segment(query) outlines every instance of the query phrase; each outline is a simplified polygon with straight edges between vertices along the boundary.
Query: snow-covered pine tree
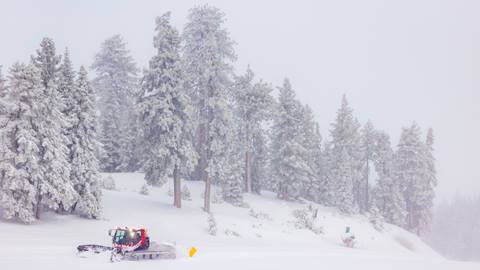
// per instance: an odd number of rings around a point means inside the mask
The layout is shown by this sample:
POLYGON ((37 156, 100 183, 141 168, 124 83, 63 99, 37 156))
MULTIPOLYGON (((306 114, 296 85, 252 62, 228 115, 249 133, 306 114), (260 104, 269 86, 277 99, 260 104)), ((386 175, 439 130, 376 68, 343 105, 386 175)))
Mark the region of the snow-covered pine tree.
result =
POLYGON ((319 129, 319 125, 315 122, 313 113, 309 106, 305 104, 303 112, 303 117, 302 130, 304 134, 304 145, 307 152, 307 162, 309 169, 308 180, 305 184, 305 192, 304 197, 310 200, 318 202, 320 199, 320 192, 322 188, 323 176, 323 166, 321 145, 322 143, 322 138, 319 129))
POLYGON ((10 110, 9 106, 9 102, 7 101, 8 97, 8 92, 7 94, 8 89, 7 84, 2 72, 2 67, 0 64, 0 133, 2 132, 1 128, 4 124, 4 121, 6 121, 8 117, 8 113, 10 110))
POLYGON ((302 129, 302 117, 303 109, 301 104, 295 98, 295 93, 288 79, 285 79, 282 87, 279 88, 279 106, 277 115, 274 120, 272 146, 274 176, 277 180, 277 195, 280 199, 289 200, 295 200, 304 194, 305 183, 308 183, 308 176, 310 173, 310 169, 308 165, 308 152, 304 145, 304 135, 302 129))
POLYGON ((435 163, 435 159, 433 153, 434 149, 433 146, 434 142, 434 138, 433 129, 429 128, 427 133, 426 142, 425 140, 424 159, 425 164, 424 167, 423 186, 422 191, 421 202, 422 208, 420 209, 418 225, 417 234, 425 233, 429 230, 432 220, 433 202, 435 195, 434 189, 437 184, 435 163))
POLYGON ((330 169, 333 176, 332 178, 336 180, 335 187, 336 196, 335 200, 335 204, 342 213, 350 214, 358 212, 358 205, 355 204, 355 192, 354 187, 355 182, 352 175, 353 174, 352 163, 354 162, 352 157, 348 153, 346 148, 340 148, 341 153, 333 156, 337 158, 334 167, 330 169))
POLYGON ((394 152, 391 147, 390 138, 387 133, 380 131, 375 131, 375 141, 373 155, 373 162, 378 179, 377 178, 376 183, 371 201, 376 205, 380 213, 385 219, 388 222, 400 226, 404 226, 406 216, 405 201, 403 195, 401 183, 393 178, 394 160, 394 152))
POLYGON ((217 232, 217 224, 213 214, 211 213, 209 213, 207 220, 208 227, 207 228, 209 234, 213 236, 215 236, 217 232))
POLYGON ((146 182, 153 185, 160 184, 167 176, 173 176, 174 182, 174 207, 181 208, 181 191, 180 174, 182 169, 188 173, 194 167, 197 157, 188 135, 192 127, 191 116, 192 110, 188 95, 183 87, 184 74, 182 70, 179 52, 180 46, 180 38, 177 30, 170 25, 170 15, 169 11, 156 19, 156 35, 154 39, 154 46, 157 51, 156 55, 149 61, 149 69, 145 71, 142 81, 141 94, 137 107, 143 132, 144 149, 148 150, 147 159, 144 167, 146 182))
POLYGON ((74 105, 74 101, 73 94, 75 86, 75 73, 73 69, 71 60, 70 59, 70 54, 68 48, 66 48, 62 58, 61 64, 59 68, 58 81, 58 91, 63 102, 64 106, 62 112, 68 115, 68 113, 74 105))
POLYGON ((204 210, 210 212, 211 179, 219 179, 224 172, 230 170, 227 165, 228 154, 227 146, 233 142, 228 140, 228 132, 232 130, 232 121, 231 110, 227 102, 227 90, 231 83, 232 63, 236 58, 233 47, 233 42, 224 26, 224 14, 216 8, 206 5, 194 7, 189 11, 188 20, 183 33, 185 45, 183 49, 183 60, 187 78, 187 88, 195 106, 195 110, 198 114, 196 118, 198 127, 195 132, 197 136, 196 148, 199 153, 199 171, 201 178, 205 183, 204 210))
POLYGON ((42 174, 39 166, 40 152, 39 148, 40 142, 38 138, 35 125, 37 110, 37 101, 42 94, 40 75, 37 69, 31 66, 16 63, 10 68, 9 83, 9 91, 8 96, 2 97, 2 100, 6 100, 9 104, 7 113, 1 122, 0 137, 2 141, 0 148, 1 155, 0 162, 0 207, 4 218, 9 219, 16 218, 25 223, 30 223, 35 221, 36 208, 37 204, 37 185, 42 178, 42 174))
POLYGON ((360 211, 364 212, 368 212, 370 204, 370 175, 371 167, 372 167, 375 139, 375 130, 373 125, 370 120, 362 127, 361 132, 362 161, 362 180, 358 188, 360 196, 359 197, 359 205, 360 211))
POLYGON ((379 210, 377 206, 378 205, 373 204, 370 208, 369 206, 368 217, 370 222, 376 230, 381 232, 384 228, 384 224, 383 223, 384 219, 379 210))
MULTIPOLYGON (((73 146, 74 135, 72 130, 76 119, 74 110, 76 105, 75 94, 76 89, 75 82, 75 73, 73 69, 68 48, 66 48, 59 68, 57 88, 59 97, 62 103, 61 111, 65 120, 64 125, 61 129, 65 139, 65 143, 68 149, 67 158, 71 170, 77 169, 78 168, 72 168, 72 161, 74 153, 73 146)), ((73 187, 77 179, 72 178, 73 172, 71 171, 70 174, 70 182, 73 187)), ((64 210, 72 210, 70 209, 61 209, 64 210)))
POLYGON ((269 185, 270 169, 269 171, 270 152, 268 146, 268 139, 267 128, 263 132, 253 137, 253 147, 255 154, 252 160, 251 174, 252 180, 252 191, 259 195, 262 189, 271 190, 268 185, 269 185))
POLYGON ((343 96, 341 106, 337 113, 336 121, 332 124, 331 135, 332 140, 329 144, 328 162, 328 166, 327 188, 334 189, 326 192, 331 196, 327 200, 331 203, 336 206, 343 212, 349 214, 358 212, 358 190, 355 189, 361 181, 361 151, 359 127, 359 123, 353 116, 352 111, 345 96, 343 96))
POLYGON ((31 61, 34 66, 39 70, 40 74, 41 83, 44 89, 50 88, 54 88, 54 86, 57 86, 58 78, 59 66, 61 62, 61 56, 56 55, 55 42, 50 38, 43 38, 40 44, 40 49, 37 49, 36 54, 31 56, 31 61))
MULTIPOLYGON (((71 131, 72 127, 72 122, 75 116, 73 114, 74 101, 75 81, 75 73, 73 69, 68 48, 66 48, 63 57, 58 76, 58 91, 63 107, 61 110, 65 118, 66 126, 62 127, 62 131, 65 136, 67 140, 67 145, 70 153, 71 149, 72 139, 71 131)), ((71 163, 71 158, 69 153, 69 161, 71 163)))
POLYGON ((265 176, 261 182, 262 189, 265 190, 276 193, 278 189, 277 180, 275 174, 275 160, 274 156, 276 151, 273 149, 276 145, 274 142, 276 136, 275 135, 274 123, 275 123, 276 116, 280 110, 279 101, 276 99, 274 99, 274 104, 272 110, 272 117, 270 125, 265 131, 264 141, 264 145, 263 147, 264 151, 263 156, 267 161, 264 168, 265 170, 265 176))
POLYGON ((330 168, 334 168, 334 159, 332 143, 331 141, 325 141, 323 150, 321 158, 323 162, 323 169, 324 169, 322 186, 320 187, 319 198, 319 202, 326 206, 334 207, 336 204, 335 200, 336 196, 336 190, 335 181, 332 180, 334 175, 330 172, 330 168))
POLYGON ((407 215, 405 228, 420 235, 424 227, 425 221, 429 218, 424 216, 426 208, 430 208, 431 204, 430 200, 433 200, 433 188, 425 173, 428 167, 425 155, 427 147, 420 137, 421 133, 420 129, 415 122, 409 128, 403 128, 395 158, 395 180, 401 182, 406 205, 407 215))
POLYGON ((133 113, 133 98, 135 95, 137 69, 124 41, 120 35, 116 35, 102 42, 100 51, 96 55, 91 68, 97 73, 92 85, 99 98, 98 102, 100 110, 99 124, 100 124, 100 139, 103 149, 103 155, 101 158, 102 170, 109 172, 121 171, 124 168, 128 167, 127 162, 130 157, 125 157, 125 153, 129 153, 130 146, 136 143, 134 137, 130 129, 136 129, 135 123, 131 123, 131 119, 135 117, 128 114, 133 113))
POLYGON ((227 142, 231 142, 226 145, 227 156, 225 160, 223 160, 224 167, 222 171, 219 166, 217 170, 217 173, 219 177, 222 193, 222 199, 226 202, 230 203, 236 206, 243 206, 243 195, 245 184, 242 169, 244 166, 243 160, 244 154, 240 144, 232 143, 240 141, 240 138, 236 137, 239 133, 234 134, 234 127, 232 127, 232 131, 228 131, 227 136, 227 142))
MULTIPOLYGON (((122 158, 121 165, 119 166, 119 170, 129 172, 135 172, 142 168, 143 163, 145 159, 143 149, 141 146, 141 129, 138 117, 135 110, 135 102, 132 100, 128 106, 125 118, 123 122, 125 123, 122 131, 121 132, 122 136, 121 137, 122 139, 120 145, 121 150, 120 155, 122 158)), ((136 97, 137 100, 139 95, 137 92, 136 97)))
POLYGON ((7 93, 7 87, 6 80, 3 75, 2 71, 2 67, 0 64, 0 97, 5 97, 7 93))
POLYGON ((211 111, 212 115, 216 115, 208 125, 208 138, 207 145, 209 149, 207 172, 213 184, 221 186, 222 196, 223 200, 237 206, 243 205, 243 196, 244 184, 242 172, 243 162, 243 152, 240 144, 232 143, 240 141, 238 126, 236 126, 233 114, 233 110, 230 106, 224 93, 218 93, 209 98, 210 102, 214 101, 211 111))
POLYGON ((257 156, 257 149, 255 149, 255 143, 261 147, 260 143, 265 132, 263 126, 265 122, 270 118, 273 104, 273 98, 270 93, 274 90, 268 84, 261 81, 254 83, 254 72, 248 67, 245 75, 236 77, 233 90, 235 112, 238 119, 241 147, 244 157, 244 164, 245 192, 252 192, 255 185, 256 189, 255 192, 259 193, 259 188, 261 179, 257 178, 253 179, 253 168, 257 168, 257 174, 265 164, 255 164, 255 162, 266 162, 257 156))
POLYGON ((8 139, 7 132, 6 128, 8 124, 10 119, 10 115, 13 105, 10 100, 8 93, 7 94, 8 89, 6 84, 6 80, 3 75, 2 70, 2 66, 0 66, 0 141, 5 143, 0 143, 0 157, 4 157, 0 159, 0 191, 1 193, 2 180, 7 170, 8 170, 8 163, 2 163, 5 162, 9 162, 7 156, 10 151, 8 148, 7 143, 8 139), (7 167, 2 167, 3 164, 7 167))
POLYGON ((87 73, 83 65, 79 71, 75 86, 71 111, 72 118, 71 135, 72 144, 70 153, 72 168, 70 174, 70 178, 77 194, 78 199, 72 209, 82 216, 88 218, 99 218, 100 214, 100 202, 101 196, 99 166, 96 154, 99 144, 97 140, 97 129, 95 103, 95 94, 89 84, 87 73))
POLYGON ((56 55, 54 41, 49 38, 44 38, 41 43, 36 55, 32 57, 32 65, 37 68, 40 74, 42 93, 35 102, 38 104, 36 115, 36 120, 34 123, 39 141, 40 158, 39 163, 42 177, 37 186, 37 198, 36 217, 40 219, 40 212, 42 207, 46 207, 53 210, 62 210, 69 209, 73 204, 76 199, 76 194, 69 178, 70 172, 70 164, 68 160, 68 155, 67 140, 62 130, 67 125, 66 120, 61 111, 64 106, 60 95, 58 91, 58 75, 60 59, 62 57, 56 55))

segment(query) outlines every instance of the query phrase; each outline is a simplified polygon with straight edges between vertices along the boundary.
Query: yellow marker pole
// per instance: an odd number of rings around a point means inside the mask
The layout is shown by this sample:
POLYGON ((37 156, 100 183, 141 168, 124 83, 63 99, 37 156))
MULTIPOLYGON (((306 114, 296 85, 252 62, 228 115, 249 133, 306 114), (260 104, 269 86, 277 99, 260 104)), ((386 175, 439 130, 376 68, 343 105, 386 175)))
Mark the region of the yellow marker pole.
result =
POLYGON ((194 247, 191 247, 190 251, 189 252, 189 257, 193 257, 197 251, 198 250, 194 247))

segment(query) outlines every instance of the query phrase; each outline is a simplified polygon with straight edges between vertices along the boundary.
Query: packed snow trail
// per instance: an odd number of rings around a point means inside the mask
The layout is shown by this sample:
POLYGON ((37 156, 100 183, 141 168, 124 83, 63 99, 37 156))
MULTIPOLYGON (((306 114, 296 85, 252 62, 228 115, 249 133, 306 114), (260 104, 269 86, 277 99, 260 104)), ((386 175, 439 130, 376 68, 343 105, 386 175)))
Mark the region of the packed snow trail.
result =
POLYGON ((324 233, 319 235, 307 230, 296 229, 293 223, 292 209, 304 208, 302 204, 279 201, 270 194, 245 196, 250 208, 234 207, 225 203, 212 205, 218 228, 217 237, 207 234, 207 216, 201 209, 202 182, 187 183, 192 195, 192 201, 183 201, 183 209, 172 208, 172 198, 167 196, 169 185, 159 188, 150 188, 150 196, 140 195, 139 191, 143 183, 142 174, 114 174, 117 190, 105 190, 103 200, 103 220, 87 220, 72 216, 62 216, 46 213, 42 220, 31 226, 0 220, 0 238, 3 243, 0 247, 0 269, 64 269, 68 266, 69 270, 86 269, 180 269, 210 270, 217 269, 283 269, 400 269, 418 270, 422 269, 480 269, 479 264, 448 261, 439 256, 414 236, 394 226, 387 225, 383 233, 375 231, 368 221, 360 216, 345 217, 328 208, 319 208, 318 222, 323 228, 324 233), (76 255, 76 247, 80 244, 92 243, 109 246, 112 242, 107 230, 118 226, 146 227, 151 238, 157 241, 176 241, 178 256, 177 260, 133 261, 109 262, 109 254, 90 255, 86 259, 76 255), (351 226, 358 239, 358 246, 352 249, 342 246, 340 236, 346 225, 351 226), (254 211, 268 214, 269 219, 254 218, 249 213, 251 207, 254 211), (187 253, 191 247, 197 248, 197 252, 191 259, 187 253))

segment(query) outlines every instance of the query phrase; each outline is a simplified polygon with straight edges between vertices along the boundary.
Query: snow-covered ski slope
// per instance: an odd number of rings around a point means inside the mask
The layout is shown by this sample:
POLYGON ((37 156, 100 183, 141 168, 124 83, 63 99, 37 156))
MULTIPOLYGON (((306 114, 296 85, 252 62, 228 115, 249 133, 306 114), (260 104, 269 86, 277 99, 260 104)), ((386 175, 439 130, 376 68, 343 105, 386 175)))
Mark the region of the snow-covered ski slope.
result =
POLYGON ((0 269, 54 269, 83 270, 90 269, 188 269, 201 270, 226 269, 230 270, 271 269, 279 270, 306 269, 409 269, 480 269, 480 264, 447 261, 439 256, 415 236, 394 226, 386 225, 384 232, 377 232, 363 216, 345 217, 328 208, 320 207, 316 225, 323 227, 323 234, 316 234, 308 230, 295 228, 292 210, 303 208, 303 204, 278 201, 273 194, 247 195, 245 199, 249 208, 235 207, 225 203, 211 205, 217 224, 217 236, 207 234, 207 215, 201 210, 203 183, 186 183, 192 194, 192 201, 183 201, 183 209, 172 208, 172 198, 167 195, 170 182, 161 188, 150 188, 150 195, 138 194, 143 183, 143 174, 124 174, 112 174, 118 189, 114 191, 104 190, 102 220, 87 220, 71 216, 62 216, 46 213, 41 221, 33 225, 24 225, 0 220, 0 269), (84 259, 76 255, 76 246, 80 244, 95 243, 109 246, 108 229, 118 226, 145 227, 153 241, 176 241, 178 258, 174 260, 126 261, 110 264, 108 254, 90 256, 84 259), (356 248, 350 249, 341 245, 341 236, 345 226, 350 226, 358 239, 356 248), (187 256, 190 246, 198 250, 193 259, 187 256), (257 213, 265 213, 269 216, 252 217, 250 209, 257 213))

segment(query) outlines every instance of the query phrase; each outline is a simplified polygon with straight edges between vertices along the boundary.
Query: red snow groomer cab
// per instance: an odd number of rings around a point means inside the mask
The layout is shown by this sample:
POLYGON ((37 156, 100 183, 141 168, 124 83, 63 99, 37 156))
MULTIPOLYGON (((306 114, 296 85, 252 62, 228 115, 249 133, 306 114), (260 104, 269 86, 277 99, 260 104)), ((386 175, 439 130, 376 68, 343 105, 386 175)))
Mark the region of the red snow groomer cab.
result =
POLYGON ((146 229, 135 229, 126 227, 125 229, 118 228, 109 230, 109 236, 112 236, 112 248, 116 249, 122 252, 129 252, 143 250, 147 250, 150 245, 150 240, 146 233, 146 229))
POLYGON ((121 228, 111 229, 107 232, 112 238, 112 247, 93 244, 79 245, 77 249, 79 255, 83 254, 87 254, 91 252, 95 254, 106 252, 111 252, 110 262, 116 262, 122 260, 160 259, 176 259, 176 249, 174 243, 163 242, 159 243, 154 241, 150 242, 150 238, 148 237, 145 229, 134 229, 126 227, 123 229, 121 228))

